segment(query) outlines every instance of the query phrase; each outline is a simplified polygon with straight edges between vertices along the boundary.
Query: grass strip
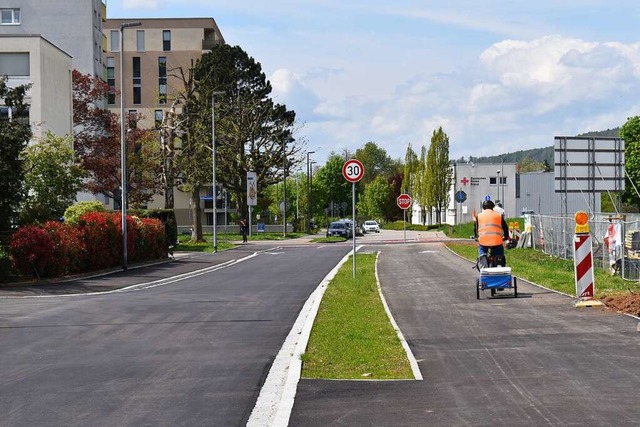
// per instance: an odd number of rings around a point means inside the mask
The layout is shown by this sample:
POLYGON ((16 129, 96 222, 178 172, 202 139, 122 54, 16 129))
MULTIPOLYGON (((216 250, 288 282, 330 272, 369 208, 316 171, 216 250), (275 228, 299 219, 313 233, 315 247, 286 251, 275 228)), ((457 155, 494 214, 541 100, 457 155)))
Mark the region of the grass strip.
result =
MULTIPOLYGON (((508 266, 512 268, 512 273, 517 276, 554 290, 575 296, 575 286, 574 265, 572 260, 564 260, 530 248, 514 248, 505 252, 508 266)), ((640 291, 640 285, 635 282, 626 281, 618 276, 613 276, 602 270, 594 268, 596 298, 602 298, 608 295, 630 290, 636 292, 640 291)), ((447 246, 456 253, 471 261, 475 261, 477 257, 477 243, 448 243, 447 246)))
POLYGON ((357 254, 356 277, 353 279, 353 265, 351 259, 344 264, 328 286, 321 302, 311 333, 306 352, 302 357, 303 366, 302 378, 345 379, 410 379, 414 378, 407 356, 389 320, 379 295, 375 273, 377 254, 357 254))

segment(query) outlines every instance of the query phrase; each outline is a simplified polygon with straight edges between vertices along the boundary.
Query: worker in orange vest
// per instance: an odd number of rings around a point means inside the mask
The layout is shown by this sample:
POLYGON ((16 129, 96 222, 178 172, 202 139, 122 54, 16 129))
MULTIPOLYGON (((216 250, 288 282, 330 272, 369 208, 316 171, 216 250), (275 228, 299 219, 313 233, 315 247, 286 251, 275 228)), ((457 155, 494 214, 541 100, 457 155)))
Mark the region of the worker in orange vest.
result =
POLYGON ((505 266, 503 240, 509 240, 509 229, 507 223, 500 213, 493 210, 495 206, 493 202, 489 199, 485 199, 482 204, 482 211, 478 214, 477 219, 474 224, 474 234, 478 242, 478 247, 479 261, 485 266, 487 266, 486 257, 490 247, 496 261, 495 264, 505 266))

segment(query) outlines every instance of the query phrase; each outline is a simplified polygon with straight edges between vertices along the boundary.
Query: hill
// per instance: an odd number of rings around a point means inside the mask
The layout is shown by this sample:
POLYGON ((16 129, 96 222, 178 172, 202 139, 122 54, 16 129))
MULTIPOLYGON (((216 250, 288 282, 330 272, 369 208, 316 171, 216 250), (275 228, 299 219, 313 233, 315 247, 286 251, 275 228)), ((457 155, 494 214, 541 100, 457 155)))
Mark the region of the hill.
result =
MULTIPOLYGON (((545 162, 553 168, 554 160, 554 147, 552 146, 547 147, 525 150, 502 154, 494 156, 476 157, 469 157, 468 161, 463 158, 458 161, 467 161, 477 163, 498 163, 502 162, 509 163, 518 163, 523 159, 528 158, 534 162, 545 163, 545 162)), ((620 128, 615 128, 602 131, 588 132, 576 136, 593 137, 619 137, 620 128)))

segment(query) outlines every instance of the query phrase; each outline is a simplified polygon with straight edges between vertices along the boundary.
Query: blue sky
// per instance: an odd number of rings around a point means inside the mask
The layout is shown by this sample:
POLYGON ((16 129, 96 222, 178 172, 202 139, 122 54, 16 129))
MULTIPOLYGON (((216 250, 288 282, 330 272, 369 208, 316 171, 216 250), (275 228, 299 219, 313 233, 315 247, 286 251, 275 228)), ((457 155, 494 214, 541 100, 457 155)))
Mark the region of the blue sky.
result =
POLYGON ((321 0, 107 0, 108 18, 195 17, 214 17, 228 44, 240 46, 259 62, 274 88, 273 97, 298 113, 297 137, 322 165, 330 152, 352 151, 373 140, 395 158, 403 158, 409 143, 418 151, 422 145, 428 146, 432 132, 441 125, 450 138, 451 158, 491 155, 553 145, 553 137, 616 127, 640 112, 640 3, 636 0, 536 0, 457 0, 443 1, 321 0))

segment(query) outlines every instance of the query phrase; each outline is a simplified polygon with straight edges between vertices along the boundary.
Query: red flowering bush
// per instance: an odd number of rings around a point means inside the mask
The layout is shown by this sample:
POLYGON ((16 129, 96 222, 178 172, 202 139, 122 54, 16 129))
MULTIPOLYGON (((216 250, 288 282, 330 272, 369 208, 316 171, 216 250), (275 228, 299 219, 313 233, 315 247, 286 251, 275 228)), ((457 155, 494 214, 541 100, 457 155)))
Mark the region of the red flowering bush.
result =
MULTIPOLYGON (((23 274, 33 275, 37 277, 57 277, 68 274, 86 271, 92 271, 119 266, 122 260, 122 231, 120 214, 104 212, 88 212, 80 217, 78 225, 64 224, 52 221, 45 223, 42 227, 26 226, 19 229, 12 237, 10 253, 14 267, 23 274)), ((164 224, 160 220, 127 216, 127 257, 129 261, 134 262, 166 258, 168 247, 164 224)))
POLYGON ((54 250, 54 242, 49 233, 40 227, 34 226, 25 226, 17 230, 12 236, 10 248, 10 254, 14 267, 20 272, 25 275, 32 275, 39 278, 44 276, 46 268, 53 258, 54 250))

